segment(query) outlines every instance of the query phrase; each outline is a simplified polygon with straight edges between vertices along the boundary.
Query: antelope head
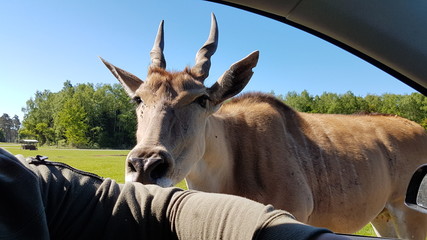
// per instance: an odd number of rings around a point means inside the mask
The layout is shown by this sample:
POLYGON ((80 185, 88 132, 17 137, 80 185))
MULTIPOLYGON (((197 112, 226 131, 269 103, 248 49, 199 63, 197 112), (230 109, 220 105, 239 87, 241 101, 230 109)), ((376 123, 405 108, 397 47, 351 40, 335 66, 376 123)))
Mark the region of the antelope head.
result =
POLYGON ((153 48, 150 53, 151 61, 146 79, 143 81, 134 75, 107 62, 101 58, 104 63, 123 86, 127 93, 137 103, 136 112, 138 121, 137 134, 137 144, 129 153, 126 160, 126 181, 135 181, 147 184, 156 184, 166 188, 175 184, 187 176, 192 166, 202 158, 205 150, 205 133, 208 118, 217 111, 223 102, 242 91, 252 76, 252 68, 256 66, 258 60, 259 52, 255 51, 243 59, 235 63, 210 87, 204 86, 204 80, 208 77, 211 64, 210 58, 217 49, 218 31, 215 15, 211 15, 211 27, 208 39, 197 53, 195 65, 180 72, 170 72, 165 70, 166 64, 163 52, 164 47, 163 20, 160 24, 153 48))

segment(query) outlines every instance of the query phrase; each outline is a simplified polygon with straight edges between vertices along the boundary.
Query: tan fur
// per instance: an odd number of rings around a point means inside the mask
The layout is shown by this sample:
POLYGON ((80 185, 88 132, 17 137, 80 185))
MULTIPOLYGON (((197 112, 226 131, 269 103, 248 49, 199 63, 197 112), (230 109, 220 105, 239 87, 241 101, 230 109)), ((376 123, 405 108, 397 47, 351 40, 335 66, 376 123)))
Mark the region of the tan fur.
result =
MULTIPOLYGON (((353 233, 372 221, 379 235, 414 239, 425 239, 427 227, 427 216, 409 209, 403 203, 407 185, 412 174, 419 165, 427 162, 427 135, 425 129, 413 122, 396 116, 380 115, 343 115, 298 113, 273 97, 263 94, 247 94, 225 103, 216 111, 215 106, 208 106, 204 109, 192 102, 200 96, 211 92, 186 71, 172 74, 161 70, 151 71, 147 80, 133 94, 143 99, 143 105, 137 108, 138 119, 137 144, 129 154, 128 159, 136 157, 146 159, 163 154, 168 165, 167 172, 154 183, 163 186, 169 186, 177 183, 186 177, 189 188, 203 191, 232 194, 245 197, 289 211, 299 220, 314 226, 325 227, 337 232, 353 233)), ((134 177, 143 173, 130 171, 128 166, 127 179, 145 182, 134 177)))
POLYGON ((349 233, 355 232, 374 219, 384 209, 391 211, 396 208, 400 209, 399 213, 395 212, 389 213, 396 217, 401 214, 406 216, 395 220, 399 225, 400 237, 409 237, 403 228, 411 228, 416 234, 416 239, 424 239, 427 226, 427 217, 406 208, 403 204, 404 195, 411 175, 420 164, 427 162, 427 136, 424 129, 411 121, 396 116, 334 115, 298 113, 267 95, 245 95, 226 104, 208 120, 206 139, 207 145, 203 160, 197 163, 188 176, 187 180, 193 189, 234 194, 246 197, 290 211, 300 220, 312 225, 330 228, 335 231, 349 233), (402 226, 405 218, 417 219, 406 226, 402 226))
MULTIPOLYGON (((196 131, 198 141, 194 143, 186 142, 187 146, 178 146, 174 141, 181 142, 177 136, 160 134, 161 138, 153 142, 144 142, 144 148, 161 145, 174 156, 178 156, 183 148, 192 148, 198 152, 186 156, 186 163, 181 166, 179 160, 174 160, 174 166, 182 173, 188 172, 187 181, 190 188, 203 191, 233 194, 245 197, 289 211, 301 221, 316 226, 325 227, 337 232, 352 233, 360 229, 384 211, 393 217, 384 222, 395 221, 398 226, 397 233, 388 237, 408 237, 412 234, 418 239, 424 239, 427 223, 427 217, 421 214, 414 212, 403 205, 404 194, 411 175, 420 164, 427 162, 427 136, 424 129, 410 121, 396 116, 366 115, 335 115, 299 113, 270 96, 257 94, 249 94, 235 99, 223 105, 218 112, 207 118, 205 131, 196 131), (202 156, 196 159, 191 156, 202 156)), ((139 129, 138 134, 139 143, 130 155, 141 149, 142 139, 151 131, 139 129)), ((163 129, 167 125, 164 121, 162 126, 145 126, 145 128, 163 129)), ((379 220, 374 220, 380 230, 385 227, 379 220)), ((160 88, 151 90, 158 94, 160 88)), ((161 119, 160 115, 155 115, 155 119, 161 119)), ((181 91, 189 89, 180 86, 181 91)), ((386 232, 392 232, 388 226, 386 232)), ((174 179, 175 183, 182 179, 174 179)))

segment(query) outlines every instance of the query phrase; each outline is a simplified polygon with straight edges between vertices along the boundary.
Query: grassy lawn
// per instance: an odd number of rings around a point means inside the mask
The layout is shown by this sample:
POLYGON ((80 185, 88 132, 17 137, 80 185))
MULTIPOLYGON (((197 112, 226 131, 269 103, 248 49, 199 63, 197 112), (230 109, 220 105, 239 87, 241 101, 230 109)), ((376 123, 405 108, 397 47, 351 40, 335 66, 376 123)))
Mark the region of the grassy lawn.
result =
MULTIPOLYGON (((4 148, 15 155, 21 154, 25 157, 29 157, 38 155, 47 156, 49 161, 61 162, 65 163, 75 168, 85 171, 93 173, 105 178, 110 178, 120 183, 124 183, 125 164, 125 160, 129 150, 110 150, 102 149, 104 150, 81 149, 65 149, 50 147, 39 147, 38 150, 23 150, 19 144, 7 143, 0 143, 0 147, 4 148)), ((181 181, 177 186, 186 189, 185 181, 181 181)))
MULTIPOLYGON (((107 177, 115 180, 120 183, 124 183, 125 161, 126 156, 130 150, 98 150, 76 149, 62 149, 46 147, 39 147, 39 149, 34 151, 26 150, 22 150, 19 144, 5 143, 0 143, 0 147, 4 148, 15 155, 20 154, 26 157, 41 155, 49 157, 49 161, 61 162, 65 163, 75 168, 85 171, 94 173, 102 177, 107 178, 107 177)), ((376 236, 371 226, 369 224, 355 234, 369 236, 376 236)), ((183 181, 175 186, 186 189, 186 183, 183 181)))
POLYGON ((65 163, 75 168, 96 174, 102 177, 107 177, 115 180, 120 183, 124 183, 125 159, 129 150, 91 150, 69 149, 62 149, 45 147, 41 147, 37 150, 25 150, 21 149, 19 144, 13 144, 1 143, 0 147, 3 147, 14 155, 21 154, 25 157, 29 157, 38 155, 47 156, 49 161, 61 162, 65 163))

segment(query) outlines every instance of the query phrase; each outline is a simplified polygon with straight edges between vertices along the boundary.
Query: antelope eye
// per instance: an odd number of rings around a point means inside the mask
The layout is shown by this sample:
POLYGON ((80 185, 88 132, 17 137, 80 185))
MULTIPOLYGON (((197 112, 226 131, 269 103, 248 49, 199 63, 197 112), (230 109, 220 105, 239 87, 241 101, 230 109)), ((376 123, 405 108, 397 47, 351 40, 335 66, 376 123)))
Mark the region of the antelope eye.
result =
POLYGON ((201 107, 206 108, 207 100, 208 102, 209 98, 207 95, 203 95, 197 98, 196 99, 194 102, 200 105, 201 107))
POLYGON ((136 96, 131 100, 137 104, 139 104, 143 101, 142 100, 140 97, 136 96))

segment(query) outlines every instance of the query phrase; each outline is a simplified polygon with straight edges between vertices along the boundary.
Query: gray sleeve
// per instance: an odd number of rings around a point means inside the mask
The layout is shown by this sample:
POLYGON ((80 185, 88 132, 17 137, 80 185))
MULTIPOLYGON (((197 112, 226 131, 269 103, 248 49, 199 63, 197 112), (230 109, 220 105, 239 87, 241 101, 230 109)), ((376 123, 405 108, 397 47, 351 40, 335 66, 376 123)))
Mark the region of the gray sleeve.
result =
POLYGON ((287 239, 312 239, 319 234, 330 232, 329 230, 305 225, 295 220, 293 216, 287 212, 279 210, 275 210, 271 205, 264 205, 245 198, 221 194, 205 193, 199 192, 185 191, 175 195, 170 204, 168 211, 168 218, 172 220, 173 229, 180 239, 287 239))
POLYGON ((162 188, 152 185, 144 185, 137 183, 128 183, 120 185, 109 179, 103 179, 91 174, 74 169, 66 165, 43 161, 19 161, 0 148, 0 186, 3 193, 8 193, 6 198, 0 197, 0 206, 11 206, 7 208, 0 207, 0 238, 33 239, 89 239, 248 239, 308 239, 327 230, 304 225, 298 222, 287 212, 275 210, 270 206, 266 206, 247 199, 228 195, 185 191, 175 188, 162 188))

